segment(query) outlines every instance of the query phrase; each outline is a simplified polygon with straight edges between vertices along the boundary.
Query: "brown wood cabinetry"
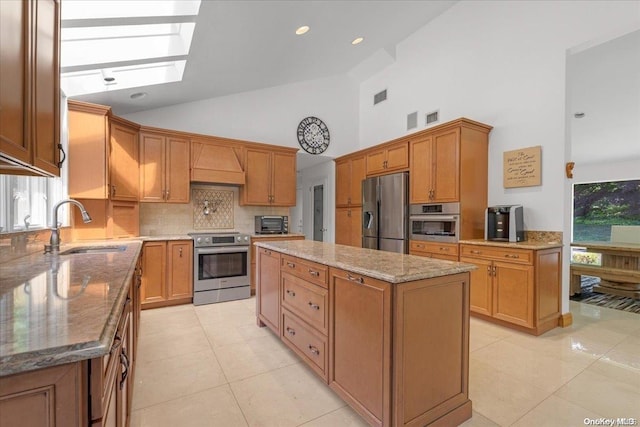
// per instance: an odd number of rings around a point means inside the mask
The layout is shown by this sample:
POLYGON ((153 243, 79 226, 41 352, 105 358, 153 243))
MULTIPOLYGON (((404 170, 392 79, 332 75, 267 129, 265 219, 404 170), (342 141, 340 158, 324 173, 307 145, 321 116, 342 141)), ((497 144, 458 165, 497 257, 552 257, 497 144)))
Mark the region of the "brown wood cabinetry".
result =
POLYGON ((133 123, 125 121, 119 118, 112 117, 110 121, 110 167, 109 165, 111 199, 122 201, 137 201, 139 190, 139 163, 138 159, 139 153, 138 126, 133 123))
POLYGON ((0 1, 0 173, 59 176, 60 94, 59 84, 60 8, 59 0, 0 1))
POLYGON ((193 244, 191 240, 174 240, 170 241, 149 241, 144 243, 142 259, 141 294, 141 305, 143 309, 183 304, 192 302, 193 296, 193 244))
POLYGON ((407 140, 394 141, 376 146, 366 151, 366 176, 386 174, 408 169, 409 167, 409 144, 407 140))
POLYGON ((256 281, 257 273, 256 269, 257 261, 257 255, 256 248, 253 244, 256 242, 275 241, 286 240, 304 240, 306 236, 302 235, 262 235, 258 236, 251 236, 250 249, 250 277, 251 295, 255 295, 256 291, 256 281))
POLYGON ((83 361, 0 378, 0 425, 10 427, 43 427, 66 426, 73 427, 86 424, 86 388, 87 362, 83 361))
POLYGON ((411 160, 410 195, 411 203, 450 202, 459 201, 459 176, 460 172, 459 163, 459 129, 453 129, 449 131, 426 136, 411 142, 411 160))
POLYGON ((409 254, 414 255, 446 260, 451 261, 458 261, 458 244, 452 243, 439 243, 415 240, 410 240, 409 254))
POLYGON ((189 203, 190 195, 190 139, 174 135, 144 130, 140 134, 140 187, 139 201, 146 202, 189 203))
POLYGON ((259 298, 257 316, 259 326, 266 324, 276 332, 275 319, 279 312, 279 337, 346 402, 372 426, 457 425, 471 417, 471 402, 468 398, 469 288, 469 273, 464 273, 394 284, 268 249, 259 247, 258 271, 260 276, 257 293, 266 297, 259 298), (273 296, 278 290, 281 296, 278 302, 273 296), (266 323, 265 316, 274 319, 266 323))
POLYGON ((273 206, 296 206, 296 149, 278 150, 250 146, 245 149, 245 158, 246 184, 240 188, 240 205, 273 206))
POLYGON ((335 230, 335 243, 340 244, 357 247, 362 247, 362 207, 349 207, 347 208, 337 208, 335 218, 336 223, 335 230))
POLYGON ((241 142, 214 137, 204 138, 198 135, 197 139, 192 139, 191 144, 192 159, 191 160, 191 181, 200 182, 220 183, 244 185, 246 181, 245 174, 242 165, 245 156, 244 151, 244 146, 241 142))
POLYGON ((257 322, 259 326, 267 326, 280 337, 280 253, 262 248, 258 248, 256 291, 256 304, 257 322))
POLYGON ((362 181, 366 178, 365 169, 365 158, 363 154, 352 156, 347 156, 336 159, 335 163, 336 171, 336 207, 356 207, 362 205, 362 181))
POLYGON ((557 326, 560 317, 561 267, 561 247, 541 250, 506 248, 490 246, 460 244, 460 261, 476 264, 479 268, 471 273, 470 311, 481 317, 537 335, 541 334, 557 326))

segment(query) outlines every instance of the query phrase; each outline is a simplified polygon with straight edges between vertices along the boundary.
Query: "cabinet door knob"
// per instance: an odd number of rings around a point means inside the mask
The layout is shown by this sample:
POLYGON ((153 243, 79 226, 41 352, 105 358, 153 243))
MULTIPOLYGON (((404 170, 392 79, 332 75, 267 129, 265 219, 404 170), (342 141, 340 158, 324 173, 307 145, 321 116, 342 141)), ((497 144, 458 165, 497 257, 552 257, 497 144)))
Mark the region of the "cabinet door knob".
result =
POLYGON ((287 289, 286 292, 286 293, 292 297, 295 297, 296 293, 295 295, 295 292, 287 289))
POLYGON ((320 352, 317 347, 310 345, 308 347, 311 353, 317 356, 321 353, 320 352))
POLYGON ((311 309, 318 310, 320 309, 320 306, 311 302, 308 303, 308 304, 311 309))
POLYGON ((289 327, 288 328, 287 326, 286 331, 290 336, 295 336, 296 333, 295 330, 289 327))
POLYGON ((181 257, 182 259, 183 255, 183 248, 179 248, 179 257, 181 257))

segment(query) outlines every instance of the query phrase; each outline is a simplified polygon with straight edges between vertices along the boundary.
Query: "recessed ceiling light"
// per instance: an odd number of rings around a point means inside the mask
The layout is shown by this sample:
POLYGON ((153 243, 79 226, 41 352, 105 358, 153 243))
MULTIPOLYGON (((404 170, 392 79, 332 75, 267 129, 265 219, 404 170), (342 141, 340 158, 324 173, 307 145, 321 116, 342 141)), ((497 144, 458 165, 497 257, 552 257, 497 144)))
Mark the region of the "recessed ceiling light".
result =
POLYGON ((295 33, 298 35, 302 35, 308 32, 310 28, 311 27, 304 25, 306 26, 302 26, 297 29, 296 29, 295 33))
POLYGON ((351 43, 353 45, 357 45, 361 43, 364 39, 363 37, 358 37, 354 39, 351 43))
POLYGON ((574 115, 575 118, 583 118, 585 115, 585 113, 583 112, 576 112, 574 115))
POLYGON ((137 92, 130 95, 131 100, 132 99, 139 99, 143 98, 147 96, 147 93, 145 92, 137 92))

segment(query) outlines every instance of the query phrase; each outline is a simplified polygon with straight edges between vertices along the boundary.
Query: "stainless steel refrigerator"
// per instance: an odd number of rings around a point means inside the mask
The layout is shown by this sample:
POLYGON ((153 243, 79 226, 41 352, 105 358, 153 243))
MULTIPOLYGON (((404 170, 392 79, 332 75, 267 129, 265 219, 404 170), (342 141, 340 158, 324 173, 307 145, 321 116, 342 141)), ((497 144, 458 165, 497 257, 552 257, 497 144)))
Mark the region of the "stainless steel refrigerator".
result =
POLYGON ((362 247, 401 253, 408 253, 408 223, 409 219, 408 210, 408 172, 369 178, 363 181, 362 185, 363 203, 363 238, 362 247))

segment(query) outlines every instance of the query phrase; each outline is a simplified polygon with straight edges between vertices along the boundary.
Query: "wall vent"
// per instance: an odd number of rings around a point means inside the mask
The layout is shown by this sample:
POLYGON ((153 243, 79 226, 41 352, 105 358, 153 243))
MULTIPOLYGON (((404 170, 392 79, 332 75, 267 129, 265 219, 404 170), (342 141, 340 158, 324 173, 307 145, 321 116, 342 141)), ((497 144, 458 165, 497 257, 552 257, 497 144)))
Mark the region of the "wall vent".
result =
POLYGON ((407 115, 407 130, 409 130, 413 129, 417 127, 417 122, 418 118, 417 117, 418 113, 417 111, 407 115))
POLYGON ((436 111, 429 113, 426 114, 426 125, 428 125, 439 121, 439 110, 436 110, 436 111))
POLYGON ((374 95, 374 105, 386 100, 387 98, 387 91, 386 89, 374 95))

